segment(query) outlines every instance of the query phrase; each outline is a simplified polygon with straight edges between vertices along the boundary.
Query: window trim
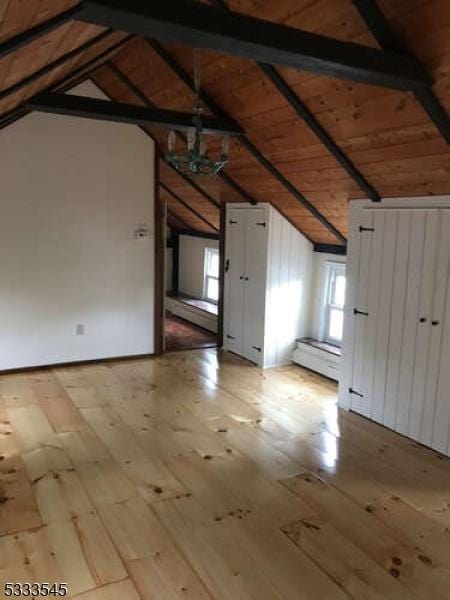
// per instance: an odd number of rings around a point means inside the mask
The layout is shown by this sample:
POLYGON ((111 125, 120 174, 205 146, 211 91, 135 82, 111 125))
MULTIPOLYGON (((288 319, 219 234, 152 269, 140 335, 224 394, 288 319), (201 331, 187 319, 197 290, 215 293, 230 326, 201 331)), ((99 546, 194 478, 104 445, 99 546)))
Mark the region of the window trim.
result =
POLYGON ((205 247, 204 257, 203 280, 203 299, 207 301, 217 305, 219 303, 219 299, 215 300, 209 297, 207 293, 208 287, 208 283, 210 279, 217 281, 218 288, 220 291, 220 273, 216 276, 207 274, 208 259, 210 253, 217 254, 218 260, 220 260, 219 253, 219 249, 211 246, 205 247))
POLYGON ((341 311, 344 316, 345 302, 343 307, 334 306, 331 301, 332 287, 333 283, 332 278, 332 274, 342 274, 346 277, 346 265, 344 262, 328 261, 327 264, 323 312, 323 330, 322 341, 340 348, 342 344, 342 337, 340 340, 329 336, 330 319, 331 311, 332 309, 341 311))

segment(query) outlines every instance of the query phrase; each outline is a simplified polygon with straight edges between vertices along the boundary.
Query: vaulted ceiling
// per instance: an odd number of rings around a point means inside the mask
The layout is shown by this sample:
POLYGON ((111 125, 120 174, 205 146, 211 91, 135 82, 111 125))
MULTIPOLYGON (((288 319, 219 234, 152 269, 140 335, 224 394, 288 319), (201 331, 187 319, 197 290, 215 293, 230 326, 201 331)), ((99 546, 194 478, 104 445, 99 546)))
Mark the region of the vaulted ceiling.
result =
MULTIPOLYGON (((211 114, 221 111, 235 120, 245 130, 245 137, 231 140, 231 161, 223 177, 185 179, 160 160, 161 195, 167 202, 170 223, 176 228, 215 233, 219 225, 219 207, 222 202, 269 201, 313 242, 339 244, 346 242, 348 200, 367 196, 398 197, 450 193, 450 146, 442 132, 447 126, 450 109, 450 2, 446 0, 378 0, 378 5, 404 51, 418 58, 432 77, 434 94, 442 109, 444 125, 440 132, 416 94, 279 67, 268 73, 252 61, 205 50, 200 52, 203 91, 207 94, 211 114), (273 75, 280 77, 316 121, 326 139, 324 143, 274 85, 273 75)), ((10 53, 7 44, 22 34, 73 9, 79 2, 67 0, 3 0, 0 5, 0 127, 6 127, 29 111, 24 102, 43 89, 65 89, 89 76, 112 100, 191 112, 194 97, 189 81, 192 76, 192 50, 107 30, 71 19, 61 23, 55 20, 55 28, 10 53)), ((377 47, 382 40, 373 38, 356 5, 362 3, 348 0, 227 0, 228 9, 342 40, 377 47)), ((164 152, 166 133, 155 130, 147 130, 164 152)), ((212 153, 219 140, 211 143, 212 153)))

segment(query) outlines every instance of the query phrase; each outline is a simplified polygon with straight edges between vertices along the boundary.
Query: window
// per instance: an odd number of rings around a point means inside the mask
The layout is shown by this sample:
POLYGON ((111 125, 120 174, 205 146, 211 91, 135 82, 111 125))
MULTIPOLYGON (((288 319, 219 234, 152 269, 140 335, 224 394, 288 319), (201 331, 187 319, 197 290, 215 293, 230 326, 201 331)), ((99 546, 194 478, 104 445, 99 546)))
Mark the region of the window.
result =
POLYGON ((325 298, 324 341, 340 346, 342 341, 344 313, 345 293, 346 286, 345 265, 336 263, 328 263, 328 273, 325 298))
POLYGON ((218 303, 219 297, 219 253, 218 249, 212 248, 205 248, 205 255, 204 278, 204 298, 211 302, 218 303))

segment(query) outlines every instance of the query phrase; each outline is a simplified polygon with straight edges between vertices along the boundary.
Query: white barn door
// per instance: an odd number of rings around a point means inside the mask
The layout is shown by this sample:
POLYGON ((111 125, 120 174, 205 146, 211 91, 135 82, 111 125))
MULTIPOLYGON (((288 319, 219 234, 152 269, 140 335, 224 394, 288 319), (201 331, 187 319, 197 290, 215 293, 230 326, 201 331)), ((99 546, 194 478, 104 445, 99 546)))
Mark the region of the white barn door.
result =
POLYGON ((450 304, 449 293, 450 211, 443 209, 380 209, 365 209, 360 213, 358 270, 353 275, 356 281, 353 296, 353 347, 349 394, 349 404, 351 409, 416 440, 447 453, 450 449, 450 304))
POLYGON ((266 285, 267 257, 268 247, 268 229, 267 214, 265 209, 256 209, 248 211, 245 237, 246 243, 245 295, 244 308, 244 342, 243 355, 251 361, 259 364, 263 364, 266 285))
POLYGON ((388 375, 388 351, 390 338, 391 314, 393 301, 396 260, 396 246, 400 213, 391 210, 389 215, 383 210, 367 210, 363 212, 358 234, 360 238, 360 257, 356 290, 352 310, 354 322, 354 339, 353 370, 350 389, 350 408, 356 412, 381 423, 384 418, 386 383, 388 375))
POLYGON ((354 341, 353 374, 351 385, 349 392, 351 396, 351 409, 365 416, 369 416, 371 400, 366 390, 367 376, 367 370, 371 368, 369 336, 370 321, 368 308, 369 300, 369 276, 373 253, 374 225, 374 215, 372 211, 365 211, 359 228, 360 242, 360 256, 354 307, 350 307, 354 315, 354 341))
POLYGON ((243 351, 244 306, 245 292, 244 280, 246 267, 245 250, 247 211, 239 209, 229 208, 227 213, 226 234, 226 241, 227 253, 225 259, 225 300, 226 313, 224 317, 224 342, 227 349, 240 355, 243 351))
POLYGON ((450 456, 450 211, 440 211, 439 221, 441 226, 438 244, 437 273, 437 284, 434 297, 433 310, 433 320, 430 344, 429 359, 429 365, 426 391, 427 397, 436 396, 436 401, 433 407, 425 405, 420 441, 450 456))

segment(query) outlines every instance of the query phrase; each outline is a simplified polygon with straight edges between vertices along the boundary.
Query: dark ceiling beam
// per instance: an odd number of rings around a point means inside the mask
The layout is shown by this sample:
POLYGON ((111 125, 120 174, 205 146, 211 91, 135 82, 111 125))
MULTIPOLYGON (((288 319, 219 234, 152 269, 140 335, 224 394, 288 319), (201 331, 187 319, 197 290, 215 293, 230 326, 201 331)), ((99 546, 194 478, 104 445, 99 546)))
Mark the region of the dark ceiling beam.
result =
MULTIPOLYGON (((27 101, 27 105, 34 110, 47 113, 64 115, 97 120, 109 121, 167 129, 173 129, 179 131, 188 131, 195 127, 195 119, 197 115, 162 109, 144 107, 134 104, 129 104, 106 100, 81 96, 45 92, 37 95, 27 101)), ((205 134, 234 136, 243 134, 242 129, 227 120, 209 116, 202 116, 202 130, 205 134)))
MULTIPOLYGON (((260 164, 303 206, 329 231, 344 245, 347 241, 344 235, 292 184, 262 153, 245 135, 239 137, 239 141, 260 164)), ((148 39, 146 41, 150 46, 160 57, 179 77, 193 92, 195 89, 194 82, 190 76, 157 41, 148 39)), ((205 105, 216 115, 227 118, 228 116, 204 90, 200 91, 201 98, 205 105)))
MULTIPOLYGON (((398 37, 381 10, 378 6, 375 0, 352 0, 355 6, 381 48, 411 57, 411 56, 398 37)), ((448 144, 450 144, 450 119, 446 111, 435 94, 430 85, 413 90, 416 98, 435 125, 448 144)))
POLYGON ((446 141, 450 146, 450 118, 446 111, 431 88, 425 88, 415 92, 415 95, 422 107, 446 141))
POLYGON ((387 21, 375 0, 352 0, 355 6, 380 47, 396 53, 405 55, 405 49, 402 43, 387 21))
POLYGON ((28 76, 12 85, 8 88, 0 92, 0 101, 17 92, 44 76, 50 73, 55 69, 63 65, 80 54, 114 34, 115 33, 110 30, 103 32, 76 48, 72 50, 28 76))
POLYGON ((296 29, 285 25, 259 19, 230 11, 226 13, 215 7, 187 0, 166 0, 162 2, 144 2, 140 0, 84 0, 81 17, 83 21, 142 36, 156 38, 163 41, 217 51, 258 61, 376 85, 405 90, 415 89, 429 83, 428 75, 419 62, 412 58, 349 42, 340 41, 321 35, 296 29))
POLYGON ((64 12, 59 14, 48 20, 35 26, 0 44, 0 59, 10 54, 19 50, 34 41, 48 34, 54 30, 64 25, 68 22, 78 18, 82 10, 81 6, 78 5, 64 12))
MULTIPOLYGON (((257 63, 260 68, 296 113, 315 134, 332 155, 348 174, 367 195, 372 201, 381 201, 380 196, 373 186, 369 183, 359 170, 332 138, 304 103, 279 73, 275 67, 266 63, 257 63)), ((230 10, 225 1, 226 0, 210 0, 212 5, 225 10, 230 10)))
POLYGON ((347 248, 346 246, 327 244, 318 243, 314 243, 313 248, 314 252, 322 253, 326 253, 338 255, 347 255, 347 248))
POLYGON ((218 232, 220 230, 209 221, 200 213, 187 203, 168 186, 161 181, 160 182, 160 187, 164 190, 179 203, 183 206, 210 228, 218 232))

